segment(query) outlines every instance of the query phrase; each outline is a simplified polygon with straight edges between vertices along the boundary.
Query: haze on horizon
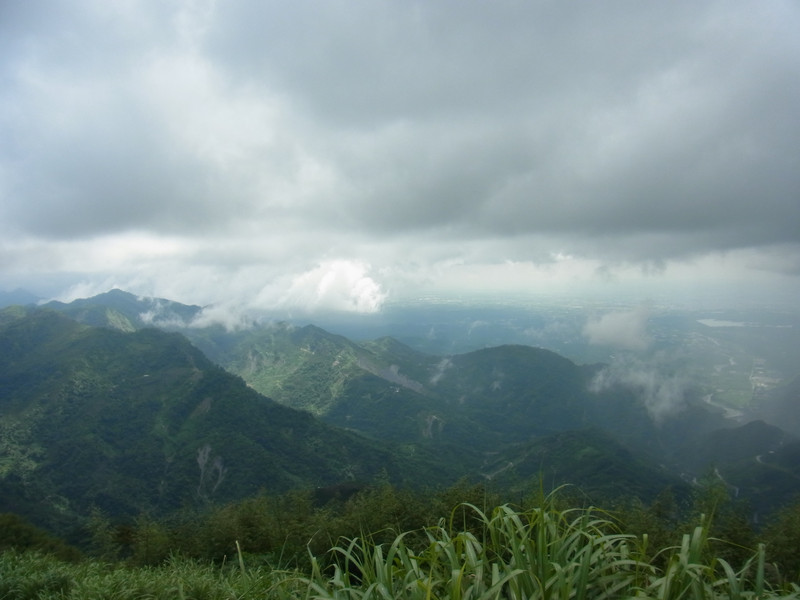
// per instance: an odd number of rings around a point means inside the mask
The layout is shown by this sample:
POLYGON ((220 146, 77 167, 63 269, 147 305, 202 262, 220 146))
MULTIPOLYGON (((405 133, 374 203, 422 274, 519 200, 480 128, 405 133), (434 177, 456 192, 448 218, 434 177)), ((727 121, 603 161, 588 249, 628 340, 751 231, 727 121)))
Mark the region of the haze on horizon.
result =
POLYGON ((647 3, 445 2, 217 2, 210 0, 115 2, 55 0, 44 3, 4 2, 0 9, 0 289, 22 288, 67 300, 116 288, 193 304, 227 303, 254 310, 281 307, 375 312, 385 304, 429 296, 467 298, 486 293, 527 298, 547 296, 626 297, 634 303, 661 297, 688 302, 795 302, 800 292, 800 5, 787 0, 647 3))

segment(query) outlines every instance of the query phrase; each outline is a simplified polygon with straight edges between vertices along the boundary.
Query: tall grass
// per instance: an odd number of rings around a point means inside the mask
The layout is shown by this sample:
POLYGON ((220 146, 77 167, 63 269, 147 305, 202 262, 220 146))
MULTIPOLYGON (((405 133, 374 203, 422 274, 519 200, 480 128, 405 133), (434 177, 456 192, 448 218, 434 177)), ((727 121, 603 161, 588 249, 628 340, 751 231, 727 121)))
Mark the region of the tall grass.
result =
POLYGON ((702 523, 684 535, 680 545, 659 550, 657 562, 647 548, 647 535, 640 538, 619 532, 610 516, 593 509, 558 509, 549 500, 540 507, 523 511, 504 505, 487 512, 471 504, 461 504, 447 520, 425 530, 400 532, 390 542, 378 543, 368 535, 346 539, 319 557, 309 553, 311 569, 305 573, 247 566, 247 556, 237 551, 237 559, 220 566, 173 557, 158 567, 128 568, 98 562, 66 563, 38 554, 6 553, 0 556, 0 599, 149 599, 184 598, 221 600, 254 598, 365 600, 394 598, 472 600, 500 598, 566 600, 633 598, 674 599, 736 599, 800 598, 800 588, 795 583, 773 588, 768 581, 764 546, 759 546, 741 566, 711 556, 707 525, 702 523))
POLYGON ((425 531, 427 544, 415 550, 406 544, 407 534, 401 534, 389 545, 374 544, 367 538, 351 539, 332 549, 332 573, 324 570, 316 559, 312 559, 313 573, 306 581, 310 598, 360 600, 401 598, 473 600, 494 598, 568 600, 628 598, 689 599, 800 598, 800 589, 795 584, 781 590, 769 590, 766 584, 763 546, 738 570, 722 559, 706 560, 707 528, 702 525, 683 537, 682 546, 661 550, 668 555, 665 568, 660 570, 644 558, 646 541, 617 531, 612 520, 591 509, 558 510, 550 506, 519 512, 508 506, 497 507, 489 515, 472 505, 465 505, 479 520, 477 531, 455 531, 444 523, 425 531))

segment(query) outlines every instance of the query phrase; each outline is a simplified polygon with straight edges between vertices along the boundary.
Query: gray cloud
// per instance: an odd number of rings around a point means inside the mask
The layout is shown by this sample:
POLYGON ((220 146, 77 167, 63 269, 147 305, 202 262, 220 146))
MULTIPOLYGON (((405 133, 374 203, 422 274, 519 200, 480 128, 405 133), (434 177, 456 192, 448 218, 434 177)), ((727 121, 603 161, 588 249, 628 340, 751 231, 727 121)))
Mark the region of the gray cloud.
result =
MULTIPOLYGON (((0 109, 0 261, 7 279, 85 270, 86 281, 105 281, 112 271, 128 281, 171 281, 179 272, 204 272, 189 289, 212 276, 222 279, 255 269, 271 281, 293 282, 333 264, 355 265, 386 290, 411 281, 433 281, 451 265, 483 267, 517 261, 562 268, 564 255, 601 274, 635 267, 657 279, 689 265, 723 264, 733 280, 753 271, 796 277, 800 256, 800 169, 798 105, 800 101, 800 9, 790 1, 584 4, 509 2, 489 3, 211 2, 125 4, 5 3, 0 9, 0 109), (174 249, 162 253, 128 242, 132 237, 174 249), (87 254, 98 264, 84 268, 87 254)), ((342 290, 334 306, 360 293, 342 290)), ((259 281, 248 292, 259 295, 266 283, 259 281)))

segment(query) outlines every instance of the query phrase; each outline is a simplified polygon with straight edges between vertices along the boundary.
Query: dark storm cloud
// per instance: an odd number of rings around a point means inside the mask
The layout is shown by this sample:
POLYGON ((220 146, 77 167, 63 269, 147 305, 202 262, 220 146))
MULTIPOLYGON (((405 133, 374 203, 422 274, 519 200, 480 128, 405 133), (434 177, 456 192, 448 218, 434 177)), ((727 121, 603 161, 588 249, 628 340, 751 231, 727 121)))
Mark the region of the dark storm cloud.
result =
POLYGON ((506 2, 215 2, 211 1, 112 3, 4 3, 0 10, 0 129, 0 224, 4 262, 17 262, 37 241, 79 244, 114 235, 165 236, 182 248, 173 261, 205 260, 219 248, 226 269, 274 261, 268 273, 317 273, 317 264, 334 264, 343 281, 361 281, 365 255, 387 273, 439 264, 516 261, 557 262, 554 256, 574 256, 610 263, 640 264, 651 272, 664 272, 669 262, 743 250, 761 253, 752 268, 794 273, 800 257, 800 120, 796 115, 800 100, 800 9, 789 1, 640 3, 506 2))
POLYGON ((362 5, 300 2, 277 10, 273 5, 251 13, 242 3, 224 19, 210 39, 221 60, 243 74, 259 73, 289 91, 301 107, 327 128, 342 134, 343 143, 331 158, 356 188, 343 207, 355 222, 381 231, 435 227, 447 223, 467 235, 577 234, 596 238, 601 246, 604 236, 676 235, 675 253, 799 240, 800 204, 795 200, 800 178, 796 148, 800 125, 795 108, 800 97, 798 44, 790 23, 797 23, 797 10, 787 3, 745 4, 672 3, 660 6, 625 3, 583 5, 543 3, 362 5))

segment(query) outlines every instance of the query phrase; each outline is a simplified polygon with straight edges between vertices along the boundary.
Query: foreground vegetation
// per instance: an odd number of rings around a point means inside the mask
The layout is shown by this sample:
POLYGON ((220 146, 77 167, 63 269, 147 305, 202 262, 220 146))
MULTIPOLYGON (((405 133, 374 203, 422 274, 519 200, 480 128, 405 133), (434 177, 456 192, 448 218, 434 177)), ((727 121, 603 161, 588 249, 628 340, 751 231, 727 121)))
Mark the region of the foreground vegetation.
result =
MULTIPOLYGON (((730 519, 719 506, 710 507, 718 514, 694 515, 695 524, 675 523, 672 529, 659 529, 658 518, 668 503, 664 499, 650 507, 628 507, 624 514, 607 513, 592 507, 568 508, 558 496, 541 497, 525 509, 503 504, 488 508, 483 503, 462 503, 433 525, 414 528, 401 523, 404 511, 420 511, 413 498, 386 486, 353 495, 339 507, 372 518, 359 535, 337 538, 332 544, 306 537, 304 557, 246 551, 267 546, 251 535, 282 509, 275 503, 269 513, 264 498, 216 510, 196 529, 211 532, 210 522, 216 522, 216 532, 226 537, 239 532, 244 537, 219 541, 220 547, 231 541, 233 552, 214 557, 190 556, 191 544, 162 556, 157 554, 171 545, 166 525, 143 521, 128 533, 135 539, 126 557, 79 559, 58 553, 60 547, 40 541, 39 550, 7 549, 0 557, 0 599, 162 598, 342 598, 464 598, 800 598, 797 574, 790 562, 780 562, 780 536, 774 532, 781 531, 790 557, 794 550, 789 536, 796 533, 797 509, 786 511, 764 542, 749 548, 713 536, 730 519), (654 532, 633 532, 648 523, 654 532), (671 534, 676 543, 660 545, 671 534), (261 513, 262 525, 251 520, 261 513), (370 527, 389 520, 382 529, 370 527), (225 528, 238 523, 238 531, 225 528)), ((311 510, 321 519, 310 525, 334 524, 338 518, 329 508, 311 510)), ((300 532, 301 523, 283 523, 283 535, 300 532)), ((107 540, 95 550, 108 552, 120 540, 107 540)), ((459 491, 476 497, 480 488, 463 488, 459 491)), ((695 505, 695 509, 715 496, 706 493, 695 505)), ((450 490, 437 498, 441 503, 457 490, 450 490)), ((94 537, 102 537, 103 527, 98 526, 94 537)))

